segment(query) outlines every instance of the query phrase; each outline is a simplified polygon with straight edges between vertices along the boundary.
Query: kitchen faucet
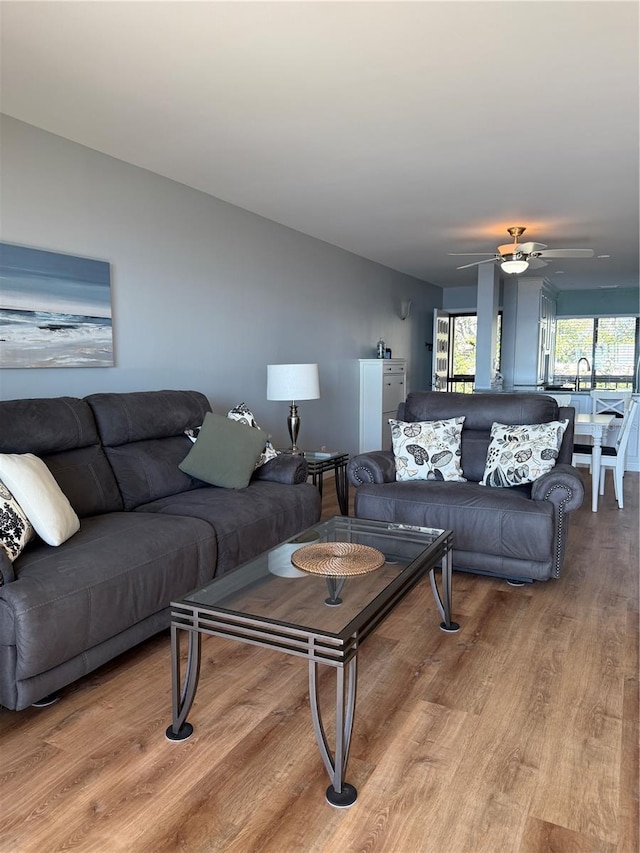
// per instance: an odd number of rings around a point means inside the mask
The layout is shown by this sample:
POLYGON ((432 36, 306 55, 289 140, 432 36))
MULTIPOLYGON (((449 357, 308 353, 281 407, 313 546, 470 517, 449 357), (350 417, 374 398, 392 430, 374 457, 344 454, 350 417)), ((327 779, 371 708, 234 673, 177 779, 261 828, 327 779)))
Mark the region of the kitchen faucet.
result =
POLYGON ((591 372, 591 367, 589 361, 586 357, 579 358, 577 363, 575 383, 575 388, 576 392, 580 392, 580 366, 583 361, 586 362, 586 367, 587 371, 591 372))

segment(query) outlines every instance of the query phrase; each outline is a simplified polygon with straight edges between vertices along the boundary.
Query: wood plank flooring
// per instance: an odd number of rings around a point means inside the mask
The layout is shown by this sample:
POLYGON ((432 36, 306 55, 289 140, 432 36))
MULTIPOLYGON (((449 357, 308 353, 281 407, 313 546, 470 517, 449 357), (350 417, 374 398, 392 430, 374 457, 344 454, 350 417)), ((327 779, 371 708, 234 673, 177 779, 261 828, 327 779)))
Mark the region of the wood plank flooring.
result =
MULTIPOLYGON (((639 474, 625 475, 625 510, 617 510, 610 481, 598 514, 590 513, 588 502, 572 518, 563 579, 516 589, 498 580, 455 574, 453 615, 463 626, 456 636, 440 632, 428 582, 413 591, 362 648, 354 735, 347 777, 359 790, 358 802, 348 811, 333 810, 323 799, 328 781, 315 743, 308 703, 307 665, 300 659, 215 638, 204 639, 201 682, 190 718, 196 729, 191 741, 169 744, 163 736, 171 715, 168 633, 158 636, 65 690, 61 702, 49 708, 10 712, 0 708, 0 853, 178 853, 345 853, 635 853, 638 849, 638 552, 639 474)), ((324 515, 338 513, 331 481, 325 481, 324 515)), ((327 697, 331 697, 332 670, 320 677, 327 697)))

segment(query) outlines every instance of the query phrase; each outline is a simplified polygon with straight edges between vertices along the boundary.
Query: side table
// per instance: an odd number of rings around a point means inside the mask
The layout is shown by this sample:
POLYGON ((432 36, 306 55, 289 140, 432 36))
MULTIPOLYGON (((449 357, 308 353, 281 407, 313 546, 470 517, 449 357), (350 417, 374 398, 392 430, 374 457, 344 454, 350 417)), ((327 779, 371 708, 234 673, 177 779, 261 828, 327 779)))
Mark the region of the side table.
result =
POLYGON ((322 497, 323 490, 323 476, 325 472, 333 470, 335 475, 336 492, 341 515, 348 516, 349 504, 347 469, 349 457, 348 453, 333 452, 305 451, 304 456, 308 464, 309 474, 312 479, 313 485, 317 487, 322 497))

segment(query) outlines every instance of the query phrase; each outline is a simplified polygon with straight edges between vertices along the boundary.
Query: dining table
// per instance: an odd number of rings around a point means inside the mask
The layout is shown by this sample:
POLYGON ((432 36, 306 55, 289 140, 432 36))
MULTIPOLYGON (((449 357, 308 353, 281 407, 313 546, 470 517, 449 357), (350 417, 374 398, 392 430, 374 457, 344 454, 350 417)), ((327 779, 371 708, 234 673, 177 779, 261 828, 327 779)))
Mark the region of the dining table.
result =
POLYGON ((575 416, 574 425, 574 436, 591 436, 593 441, 591 471, 592 479, 592 511, 597 513, 601 464, 601 452, 603 439, 612 423, 616 420, 615 414, 586 414, 582 413, 575 416))

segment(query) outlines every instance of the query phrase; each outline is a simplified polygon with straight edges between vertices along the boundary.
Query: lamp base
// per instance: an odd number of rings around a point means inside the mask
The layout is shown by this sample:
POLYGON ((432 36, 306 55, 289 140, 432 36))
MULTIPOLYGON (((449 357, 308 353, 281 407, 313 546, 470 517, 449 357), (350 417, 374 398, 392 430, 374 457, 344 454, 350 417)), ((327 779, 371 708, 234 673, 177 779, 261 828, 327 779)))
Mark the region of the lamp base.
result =
POLYGON ((289 414, 287 420, 287 424, 292 446, 286 452, 295 455, 302 455, 302 451, 296 445, 300 424, 296 402, 292 401, 289 414))

